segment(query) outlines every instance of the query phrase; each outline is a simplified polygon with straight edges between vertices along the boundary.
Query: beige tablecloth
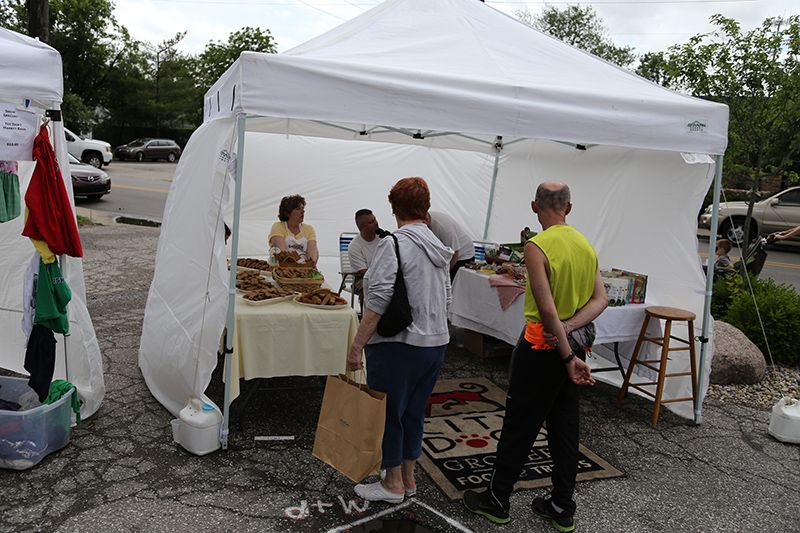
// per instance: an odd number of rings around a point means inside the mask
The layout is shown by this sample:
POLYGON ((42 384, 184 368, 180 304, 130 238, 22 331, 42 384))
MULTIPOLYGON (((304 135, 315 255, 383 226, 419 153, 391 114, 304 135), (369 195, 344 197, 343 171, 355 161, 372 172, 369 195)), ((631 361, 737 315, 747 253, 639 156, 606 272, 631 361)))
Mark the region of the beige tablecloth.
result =
POLYGON ((246 303, 237 296, 232 344, 230 398, 231 403, 239 394, 239 379, 266 378, 284 376, 334 375, 345 371, 347 354, 359 324, 355 311, 347 304, 340 308, 324 309, 305 306, 289 300, 257 306, 246 303))

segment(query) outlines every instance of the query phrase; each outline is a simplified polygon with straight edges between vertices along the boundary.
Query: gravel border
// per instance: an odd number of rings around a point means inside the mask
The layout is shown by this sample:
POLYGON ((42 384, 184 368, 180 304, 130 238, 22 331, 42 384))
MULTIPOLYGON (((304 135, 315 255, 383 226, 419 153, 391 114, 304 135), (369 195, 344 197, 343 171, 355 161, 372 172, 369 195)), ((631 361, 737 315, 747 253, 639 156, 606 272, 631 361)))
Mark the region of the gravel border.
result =
POLYGON ((748 385, 720 385, 710 384, 708 390, 707 397, 718 399, 731 403, 756 408, 770 409, 775 405, 785 396, 800 400, 800 368, 781 365, 767 366, 765 377, 759 383, 748 385))

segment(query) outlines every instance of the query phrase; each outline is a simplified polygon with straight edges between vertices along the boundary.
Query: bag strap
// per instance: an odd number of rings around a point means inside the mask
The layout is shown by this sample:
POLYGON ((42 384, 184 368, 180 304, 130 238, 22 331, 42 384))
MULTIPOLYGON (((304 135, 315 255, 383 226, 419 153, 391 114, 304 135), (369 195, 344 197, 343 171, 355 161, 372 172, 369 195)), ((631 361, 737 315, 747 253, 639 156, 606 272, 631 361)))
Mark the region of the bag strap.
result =
POLYGON ((392 233, 390 234, 394 241, 398 266, 398 275, 402 275, 402 270, 400 257, 399 250, 399 245, 397 237, 392 233))

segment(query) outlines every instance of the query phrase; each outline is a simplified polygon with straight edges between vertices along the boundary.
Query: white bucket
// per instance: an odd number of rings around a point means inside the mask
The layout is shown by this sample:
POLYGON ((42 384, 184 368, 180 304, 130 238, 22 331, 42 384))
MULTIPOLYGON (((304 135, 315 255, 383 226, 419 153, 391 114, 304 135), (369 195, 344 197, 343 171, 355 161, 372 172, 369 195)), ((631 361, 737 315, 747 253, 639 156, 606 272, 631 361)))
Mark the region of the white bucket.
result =
POLYGON ((189 452, 198 455, 204 455, 212 452, 220 448, 220 431, 222 420, 222 415, 210 405, 204 403, 199 399, 192 396, 179 414, 180 422, 178 432, 180 445, 189 452))
POLYGON ((800 401, 793 399, 782 398, 777 405, 773 406, 771 420, 769 428, 769 433, 782 442, 800 444, 800 401))

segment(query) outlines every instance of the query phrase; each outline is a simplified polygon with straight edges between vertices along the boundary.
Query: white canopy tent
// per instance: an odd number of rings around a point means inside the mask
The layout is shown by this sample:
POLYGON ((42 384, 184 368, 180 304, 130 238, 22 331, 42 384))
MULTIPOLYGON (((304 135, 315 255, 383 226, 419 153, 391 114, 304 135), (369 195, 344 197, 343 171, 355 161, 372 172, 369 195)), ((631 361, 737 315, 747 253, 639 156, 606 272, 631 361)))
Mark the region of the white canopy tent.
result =
MULTIPOLYGON (((63 80, 60 54, 55 49, 39 41, 0 27, 0 104, 23 108, 38 114, 40 124, 46 110, 55 111, 50 135, 73 209, 74 205, 65 138, 59 110, 63 92, 63 80)), ((81 258, 62 256, 60 260, 62 271, 72 292, 72 298, 68 306, 70 332, 67 338, 57 336, 58 341, 54 379, 67 379, 76 386, 81 403, 81 418, 87 418, 97 411, 105 393, 101 355, 90 316, 86 307, 85 285, 81 258)), ((21 327, 23 311, 23 280, 26 269, 33 258, 39 256, 29 238, 22 236, 24 214, 0 225, 0 337, 2 344, 0 351, 0 367, 27 375, 24 364, 27 339, 21 327)), ((24 196, 35 166, 32 161, 19 161, 19 180, 24 212, 24 196)), ((8 159, 4 144, 0 149, 0 159, 8 159)))
MULTIPOLYGON (((354 230, 353 213, 361 207, 370 207, 389 230, 388 190, 400 177, 422 175, 432 188, 432 209, 448 212, 469 229, 475 239, 512 242, 524 226, 539 228, 529 206, 539 182, 557 178, 572 187, 574 207, 568 221, 591 239, 603 265, 649 274, 648 304, 679 306, 704 316, 706 283, 697 254, 696 217, 726 147, 728 107, 674 93, 541 33, 475 0, 388 0, 364 14, 284 54, 244 53, 205 96, 205 123, 192 136, 177 169, 165 211, 154 280, 149 294, 140 351, 140 366, 151 391, 171 412, 177 413, 191 394, 201 397, 210 380, 223 327, 231 328, 233 299, 222 238, 222 218, 234 223, 231 257, 267 254, 267 235, 282 196, 299 193, 307 197, 307 221, 316 228, 325 279, 332 280, 338 269, 338 233, 354 230)), ((665 387, 666 397, 684 396, 689 383, 673 378, 665 387)), ((690 418, 692 407, 675 403, 667 406, 690 418)), ((697 336, 708 337, 708 319, 697 336)))

